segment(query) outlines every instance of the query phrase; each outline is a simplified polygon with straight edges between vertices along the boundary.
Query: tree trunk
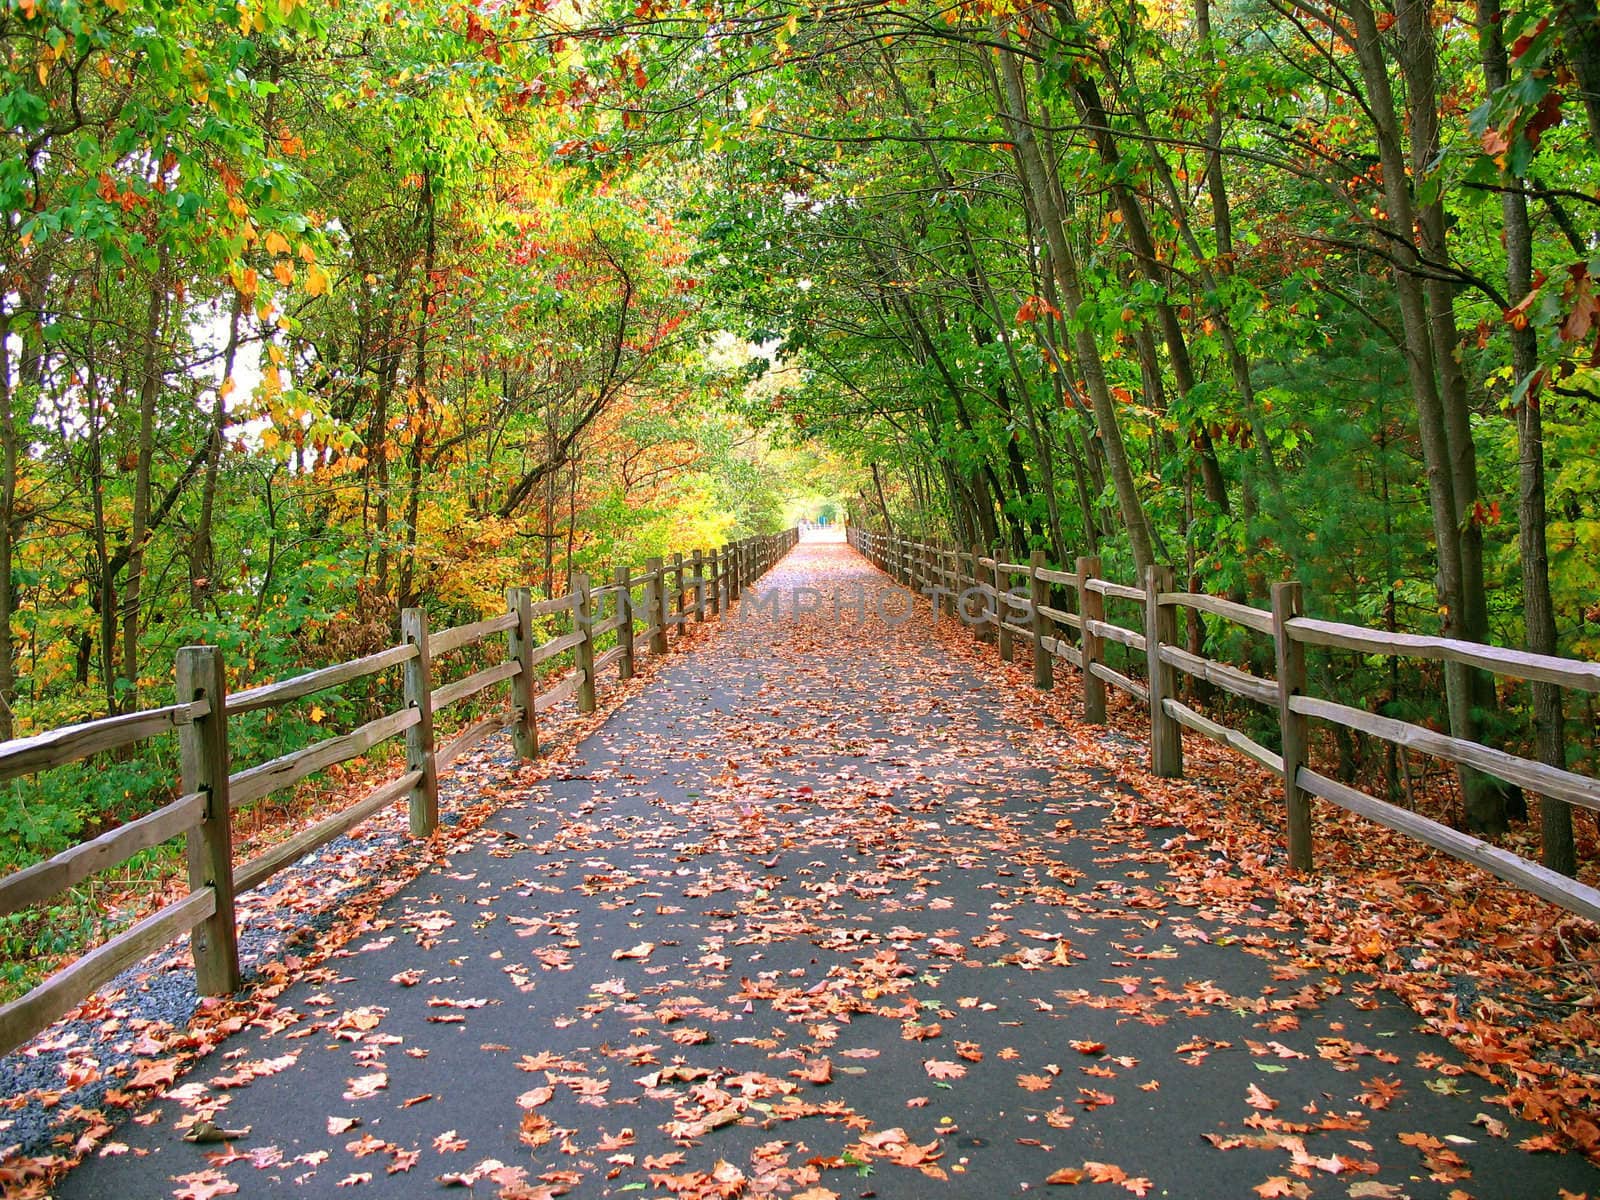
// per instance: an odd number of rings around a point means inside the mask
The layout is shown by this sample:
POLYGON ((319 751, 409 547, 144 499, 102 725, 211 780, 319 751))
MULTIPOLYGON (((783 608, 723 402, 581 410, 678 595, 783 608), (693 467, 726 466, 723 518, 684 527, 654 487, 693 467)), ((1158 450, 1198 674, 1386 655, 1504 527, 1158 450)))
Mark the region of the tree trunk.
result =
POLYGON ((426 454, 426 443, 431 406, 428 385, 428 341, 435 305, 435 284, 434 275, 437 245, 434 201, 431 176, 424 170, 422 181, 426 226, 412 382, 413 410, 414 414, 411 443, 409 449, 406 505, 404 515, 405 548, 397 581, 397 607, 406 607, 414 602, 413 590, 416 571, 421 486, 426 454))
MULTIPOLYGON (((1394 265, 1391 273, 1405 336, 1403 352, 1418 422, 1437 557, 1437 580, 1445 636, 1462 636, 1463 574, 1449 436, 1436 374, 1436 349, 1425 291, 1418 274, 1420 264, 1414 231, 1417 227, 1396 108, 1376 16, 1367 0, 1354 0, 1349 9, 1354 21, 1357 56, 1361 66, 1382 167, 1388 244, 1392 249, 1394 265)), ((1495 795, 1478 784, 1482 777, 1468 768, 1458 768, 1469 825, 1491 835, 1506 831, 1505 811, 1495 795)), ((1447 712, 1452 735, 1474 741, 1476 732, 1469 671, 1452 663, 1445 668, 1447 712)))
POLYGON ((4 297, 0 295, 0 473, 4 474, 0 481, 0 740, 8 740, 13 736, 16 687, 15 647, 12 632, 14 597, 11 581, 17 525, 17 475, 19 463, 10 348, 11 313, 4 305, 4 297))
POLYGON ((203 613, 216 592, 216 571, 213 523, 216 495, 224 446, 224 432, 227 420, 227 399, 233 385, 233 375, 240 336, 243 296, 236 292, 231 309, 228 339, 225 350, 221 384, 216 390, 211 417, 199 516, 190 541, 190 609, 197 614, 203 613))
POLYGON ((127 711, 137 708, 140 660, 139 639, 142 623, 142 587, 150 525, 156 408, 164 378, 161 340, 167 303, 167 254, 163 247, 150 287, 145 326, 145 341, 140 377, 136 468, 125 582, 121 606, 122 678, 125 684, 118 708, 127 711))
MULTIPOLYGON (((1524 394, 1515 411, 1518 440, 1518 523, 1526 649, 1553 656, 1559 650, 1548 563, 1544 447, 1537 381, 1538 359, 1536 337, 1533 328, 1512 326, 1510 334, 1515 377, 1524 394)), ((1531 231, 1526 196, 1511 188, 1500 194, 1505 235, 1507 295, 1516 301, 1532 290, 1533 256, 1531 231)), ((1558 685, 1536 682, 1531 684, 1537 756, 1542 763, 1566 769, 1562 694, 1558 685)), ((1565 802, 1544 797, 1540 802, 1542 862, 1546 867, 1570 876, 1577 872, 1571 810, 1565 802)), ((1487 88, 1493 92, 1506 86, 1510 77, 1498 0, 1477 0, 1477 14, 1480 56, 1487 88)))
POLYGON ((1561 0, 1555 7, 1555 14, 1561 28, 1565 60, 1577 77, 1592 142, 1596 151, 1600 153, 1600 14, 1594 0, 1561 0))
MULTIPOLYGON (((1132 260, 1143 278, 1162 290, 1163 298, 1155 302, 1156 315, 1179 393, 1186 397, 1194 390, 1196 382, 1187 341, 1174 308, 1164 296, 1169 283, 1143 210, 1134 191, 1121 181, 1121 157, 1112 125, 1097 87, 1091 79, 1077 75, 1071 89, 1081 118, 1090 128, 1093 143, 1114 182, 1109 185, 1120 213, 1132 260)), ((1193 444, 1200 461, 1203 489, 1208 500, 1224 515, 1230 511, 1226 487, 1212 438, 1201 421, 1193 444)), ((1076 24, 1071 4, 1058 5, 1059 20, 1076 24)))
POLYGON ((1019 152, 1024 185, 1032 194, 1034 204, 1043 219, 1057 285, 1073 323, 1076 364, 1088 390, 1134 561, 1140 576, 1155 562, 1149 522, 1138 494, 1098 348, 1089 329, 1076 317, 1084 301, 1075 255, 1066 234, 1065 219, 1035 139, 1027 107, 1020 68, 1014 56, 1002 50, 999 55, 1003 77, 1003 119, 1019 152))

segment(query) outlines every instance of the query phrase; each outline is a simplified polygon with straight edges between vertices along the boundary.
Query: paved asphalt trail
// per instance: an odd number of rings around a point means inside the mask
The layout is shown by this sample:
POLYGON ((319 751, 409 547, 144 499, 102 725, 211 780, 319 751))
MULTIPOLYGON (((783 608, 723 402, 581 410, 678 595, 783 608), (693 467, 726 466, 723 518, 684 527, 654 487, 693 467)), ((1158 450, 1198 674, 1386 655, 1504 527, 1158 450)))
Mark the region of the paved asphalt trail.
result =
POLYGON ((963 652, 971 632, 925 617, 890 628, 869 615, 883 577, 843 545, 805 543, 759 585, 782 613, 734 616, 697 650, 668 661, 650 687, 577 748, 563 773, 516 795, 440 868, 403 889, 322 973, 284 992, 273 1028, 239 1034, 63 1181, 61 1198, 211 1196, 225 1179, 243 1196, 885 1197, 1114 1196, 1547 1197, 1595 1190, 1600 1174, 1577 1157, 1521 1152, 1514 1143, 1538 1130, 1485 1103, 1486 1086, 1392 997, 1300 966, 1292 918, 1244 905, 1178 903, 1160 849, 1183 830, 1146 824, 1113 779, 1067 770, 1050 747, 1077 733, 1028 720, 963 652), (227 1147, 180 1140, 197 1118, 250 1132, 227 1147), (821 612, 795 617, 788 597, 803 584, 825 598, 821 612), (1077 1191, 1045 1184, 1060 1170, 1083 1174, 1077 1191), (1503 1139, 1473 1121, 1485 1111, 1510 1126, 1503 1139), (865 586, 868 620, 850 601, 865 586))

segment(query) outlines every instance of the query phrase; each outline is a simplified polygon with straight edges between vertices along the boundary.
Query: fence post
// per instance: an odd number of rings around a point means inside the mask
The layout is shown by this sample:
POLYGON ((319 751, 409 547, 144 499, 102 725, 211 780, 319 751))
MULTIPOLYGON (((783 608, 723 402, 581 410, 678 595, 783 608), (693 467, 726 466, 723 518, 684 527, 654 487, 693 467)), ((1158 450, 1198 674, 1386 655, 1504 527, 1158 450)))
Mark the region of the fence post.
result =
POLYGON ((974 638, 979 641, 990 642, 994 640, 986 614, 988 610, 988 598, 983 590, 985 586, 984 571, 981 562, 983 547, 975 545, 971 548, 972 568, 972 586, 977 592, 980 602, 979 616, 974 626, 974 638))
POLYGON ((954 543, 948 543, 941 551, 941 567, 947 594, 944 598, 946 614, 952 618, 958 618, 959 572, 959 553, 954 543))
MULTIPOLYGON (((672 603, 672 615, 681 619, 684 612, 684 580, 685 570, 682 552, 674 552, 672 559, 672 570, 675 585, 672 603)), ((682 620, 676 622, 680 635, 685 632, 682 620)))
POLYGON ((533 646, 531 620, 531 590, 525 587, 506 588, 507 609, 517 615, 517 624, 507 632, 507 659, 519 663, 519 673, 511 680, 511 698, 515 713, 511 729, 516 753, 523 759, 536 758, 539 752, 535 708, 536 686, 531 658, 533 646))
POLYGON ((205 698, 211 711, 179 729, 182 789, 186 793, 203 793, 206 799, 201 821, 185 835, 190 893, 211 887, 215 901, 215 911, 192 929, 191 942, 198 991, 205 995, 229 995, 242 987, 238 957, 233 878, 231 812, 229 789, 230 762, 227 735, 225 668, 218 648, 210 646, 180 647, 176 657, 176 696, 181 703, 205 698))
POLYGON ((1050 690, 1053 686, 1054 655, 1045 648, 1045 640, 1054 636, 1054 622, 1042 612, 1050 596, 1048 585, 1037 574, 1046 564, 1045 551, 1035 550, 1030 554, 1029 567, 1030 616, 1033 639, 1033 663, 1034 685, 1039 690, 1050 690))
POLYGON ((620 623, 617 632, 618 644, 621 650, 618 662, 620 681, 633 678, 635 666, 635 644, 634 611, 630 578, 630 567, 625 563, 614 570, 614 581, 617 588, 616 604, 620 623))
POLYGON ((741 575, 743 567, 742 548, 742 543, 737 541, 727 546, 726 551, 729 565, 728 582, 728 601, 730 605, 740 599, 743 581, 741 575))
POLYGON ((709 579, 710 587, 708 601, 709 615, 720 616, 721 608, 721 572, 722 560, 718 548, 714 547, 707 552, 706 563, 709 570, 709 579))
POLYGON ((417 655, 404 664, 404 698, 408 708, 415 708, 419 714, 419 721, 406 731, 407 771, 421 771, 421 778, 411 791, 409 801, 409 826, 412 836, 429 837, 438 826, 438 789, 431 695, 431 664, 426 613, 422 608, 404 608, 401 613, 401 632, 403 641, 417 647, 417 655))
POLYGON ((705 590, 704 579, 705 556, 702 549, 693 549, 691 558, 693 573, 691 584, 694 597, 694 609, 693 614, 696 624, 704 621, 705 590))
POLYGON ((587 574, 579 572, 571 575, 570 585, 573 596, 573 616, 574 632, 580 632, 583 636, 574 649, 575 666, 581 674, 577 695, 578 708, 581 713, 594 712, 596 704, 594 657, 593 610, 590 582, 587 574))
POLYGON ((1001 660, 1008 663, 1014 661, 1013 634, 1006 626, 1009 613, 1009 597, 1011 573, 1002 569, 1002 546, 997 546, 992 549, 995 596, 994 613, 994 626, 1001 660))
POLYGON ((1098 556, 1079 556, 1076 561, 1076 586, 1078 591, 1080 615, 1082 623, 1080 644, 1082 657, 1084 721, 1091 724, 1105 724, 1107 719, 1106 681, 1094 673, 1093 666, 1103 661, 1103 640, 1091 630, 1092 623, 1104 621, 1104 596, 1088 587, 1089 581, 1098 577, 1102 562, 1098 556))
POLYGON ((1178 777, 1182 775, 1181 727, 1165 710, 1164 701, 1176 696, 1176 670, 1161 659, 1160 648, 1177 642, 1176 611, 1174 607, 1159 600, 1160 593, 1173 591, 1175 574, 1170 566, 1152 564, 1145 572, 1146 612, 1145 628, 1151 728, 1150 739, 1150 761, 1152 774, 1162 777, 1178 777))
POLYGON ((665 578, 666 573, 662 556, 652 556, 646 559, 646 619, 651 655, 664 656, 668 650, 667 636, 665 578))
POLYGON ((1273 583, 1271 593, 1283 775, 1287 814, 1289 855, 1291 866, 1299 870, 1310 870, 1313 865, 1313 834, 1310 798, 1298 783, 1298 771, 1306 762, 1307 722, 1305 716, 1290 711, 1291 697, 1304 691, 1306 674, 1303 645, 1292 638, 1286 623, 1303 612, 1303 591, 1299 581, 1273 583))

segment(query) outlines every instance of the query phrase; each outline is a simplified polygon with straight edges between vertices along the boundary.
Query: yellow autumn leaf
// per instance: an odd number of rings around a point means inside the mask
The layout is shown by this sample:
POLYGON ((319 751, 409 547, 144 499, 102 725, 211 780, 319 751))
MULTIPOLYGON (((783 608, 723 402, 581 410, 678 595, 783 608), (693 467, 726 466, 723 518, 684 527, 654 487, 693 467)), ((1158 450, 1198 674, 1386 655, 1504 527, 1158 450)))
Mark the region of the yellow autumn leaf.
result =
POLYGON ((286 285, 293 284, 295 277, 295 269, 289 262, 281 261, 274 265, 273 272, 275 277, 280 284, 286 285))
POLYGON ((265 249, 270 253, 277 255, 289 255, 291 247, 287 239, 280 233, 276 231, 269 231, 266 236, 264 243, 265 249))
POLYGON ((306 294, 311 297, 317 297, 327 292, 329 284, 328 278, 322 267, 312 264, 307 271, 305 285, 306 294))
POLYGON ((326 714, 318 705, 314 705, 310 711, 309 716, 309 720, 313 723, 321 723, 326 714))

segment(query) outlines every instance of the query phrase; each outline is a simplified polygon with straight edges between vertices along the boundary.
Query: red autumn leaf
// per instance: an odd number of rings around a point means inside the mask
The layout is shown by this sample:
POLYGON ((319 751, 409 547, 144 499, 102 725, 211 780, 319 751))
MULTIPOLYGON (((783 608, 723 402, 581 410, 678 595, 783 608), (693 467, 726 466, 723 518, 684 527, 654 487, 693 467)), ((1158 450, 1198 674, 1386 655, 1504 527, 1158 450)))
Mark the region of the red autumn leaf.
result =
POLYGON ((1305 1197, 1311 1194, 1309 1189, 1303 1184, 1292 1181, 1285 1176, 1274 1176, 1252 1189, 1264 1200, 1271 1200, 1282 1197, 1305 1197))
POLYGON ((820 1086, 832 1082, 832 1064, 828 1058, 824 1057, 816 1060, 807 1060, 800 1069, 789 1072, 789 1076, 820 1086))
POLYGON ((1254 1108, 1265 1111, 1271 1111, 1279 1108, 1279 1102, 1268 1095, 1252 1082, 1247 1089, 1247 1102, 1254 1108))
POLYGON ((1092 1181, 1099 1183, 1120 1183, 1128 1177, 1125 1170, 1118 1165, 1094 1161, 1086 1161, 1084 1166, 1092 1181))
POLYGON ((215 1197, 234 1194, 240 1192, 238 1186, 229 1180, 219 1170, 211 1169, 178 1176, 174 1178, 181 1186, 172 1193, 176 1200, 211 1200, 215 1197))

